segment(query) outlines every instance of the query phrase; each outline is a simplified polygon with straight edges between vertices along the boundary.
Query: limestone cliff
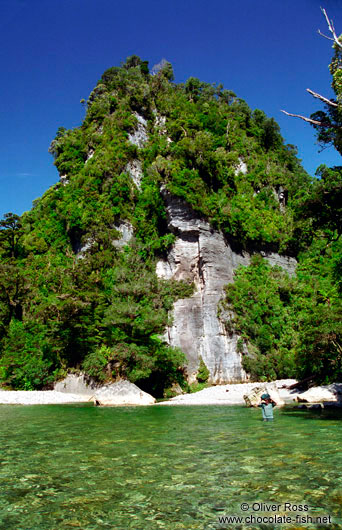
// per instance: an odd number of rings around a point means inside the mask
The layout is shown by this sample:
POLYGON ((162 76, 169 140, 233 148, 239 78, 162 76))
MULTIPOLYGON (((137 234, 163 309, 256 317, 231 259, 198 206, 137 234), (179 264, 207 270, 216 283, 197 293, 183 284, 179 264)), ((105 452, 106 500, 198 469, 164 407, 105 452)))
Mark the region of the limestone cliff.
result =
MULTIPOLYGON (((245 252, 239 254, 233 250, 221 232, 213 229, 207 221, 201 218, 181 199, 172 196, 163 188, 162 193, 166 204, 169 229, 177 236, 176 240, 165 261, 158 261, 156 274, 165 279, 189 280, 195 283, 195 292, 190 298, 180 299, 173 306, 173 324, 166 330, 166 339, 171 345, 181 347, 188 359, 188 374, 190 383, 195 378, 201 355, 210 372, 210 379, 212 383, 220 384, 247 380, 247 376, 241 365, 241 355, 237 350, 238 335, 234 333, 229 334, 218 314, 218 304, 223 295, 224 286, 233 280, 234 270, 240 265, 249 265, 251 255, 245 252)), ((295 259, 273 253, 263 253, 263 256, 273 265, 281 266, 291 274, 295 271, 296 263, 295 259)))

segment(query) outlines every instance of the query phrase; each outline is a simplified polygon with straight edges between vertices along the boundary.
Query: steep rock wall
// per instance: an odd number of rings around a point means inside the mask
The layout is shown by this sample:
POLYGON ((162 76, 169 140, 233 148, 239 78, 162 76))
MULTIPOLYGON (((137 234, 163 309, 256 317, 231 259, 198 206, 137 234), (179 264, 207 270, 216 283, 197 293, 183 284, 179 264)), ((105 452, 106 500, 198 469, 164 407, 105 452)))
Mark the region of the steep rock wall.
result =
MULTIPOLYGON (((188 280, 194 282, 196 288, 194 294, 189 298, 177 300, 173 309, 173 325, 166 330, 166 339, 171 345, 180 347, 187 356, 189 381, 195 380, 200 355, 209 369, 211 383, 246 382, 247 376, 241 365, 241 355, 237 350, 238 334, 228 333, 218 315, 218 304, 223 295, 224 286, 233 281, 234 270, 240 265, 249 265, 251 256, 247 253, 237 253, 233 251, 221 232, 214 230, 206 220, 202 219, 182 200, 172 196, 163 188, 162 193, 166 203, 169 229, 178 236, 166 260, 157 262, 157 273, 159 277, 188 280)), ((297 262, 292 258, 264 252, 263 256, 273 265, 279 265, 293 275, 297 262)))

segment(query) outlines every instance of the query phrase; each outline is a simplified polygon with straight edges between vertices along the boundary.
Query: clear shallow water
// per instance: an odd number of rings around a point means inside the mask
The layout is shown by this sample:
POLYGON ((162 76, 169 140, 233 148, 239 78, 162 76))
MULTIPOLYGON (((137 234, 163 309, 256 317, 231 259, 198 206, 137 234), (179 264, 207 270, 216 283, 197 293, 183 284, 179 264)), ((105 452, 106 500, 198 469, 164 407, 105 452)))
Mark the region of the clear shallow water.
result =
POLYGON ((55 405, 51 406, 0 406, 1 437, 0 470, 0 530, 87 530, 112 529, 119 530, 198 529, 213 530, 223 528, 324 528, 318 524, 301 524, 261 526, 254 524, 219 524, 218 517, 225 515, 261 515, 259 511, 252 510, 253 503, 282 504, 277 515, 284 513, 283 503, 308 504, 311 516, 332 516, 336 522, 328 528, 342 528, 342 415, 335 413, 311 413, 306 411, 276 410, 274 423, 262 423, 260 410, 238 407, 206 406, 123 408, 95 408, 89 405, 55 405), (240 506, 243 501, 251 506, 245 514, 240 506))

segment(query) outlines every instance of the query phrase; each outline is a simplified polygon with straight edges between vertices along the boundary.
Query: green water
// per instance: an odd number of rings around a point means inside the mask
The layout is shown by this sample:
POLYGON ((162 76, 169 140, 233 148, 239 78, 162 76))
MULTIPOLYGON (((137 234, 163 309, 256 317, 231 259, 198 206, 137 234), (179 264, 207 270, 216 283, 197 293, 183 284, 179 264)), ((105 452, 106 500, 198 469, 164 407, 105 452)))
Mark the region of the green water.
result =
POLYGON ((261 515, 258 510, 252 510, 253 503, 281 504, 278 515, 284 512, 283 503, 308 504, 310 516, 331 516, 335 522, 328 528, 342 528, 341 514, 342 510, 342 416, 335 413, 313 413, 296 410, 276 410, 274 423, 262 423, 259 410, 240 407, 206 406, 186 407, 98 408, 88 405, 57 405, 53 406, 0 406, 1 433, 0 490, 0 530, 87 530, 110 529, 159 530, 242 528, 324 528, 318 524, 301 524, 261 526, 257 524, 220 524, 218 517, 225 515, 261 515), (243 501, 251 506, 245 514, 240 506, 243 501))

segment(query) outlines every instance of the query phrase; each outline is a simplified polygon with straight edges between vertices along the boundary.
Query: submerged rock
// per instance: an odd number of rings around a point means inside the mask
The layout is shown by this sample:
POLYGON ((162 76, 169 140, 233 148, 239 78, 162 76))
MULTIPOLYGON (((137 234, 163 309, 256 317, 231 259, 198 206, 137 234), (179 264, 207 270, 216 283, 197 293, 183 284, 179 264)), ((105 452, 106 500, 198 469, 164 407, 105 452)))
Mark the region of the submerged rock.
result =
POLYGON ((120 380, 120 381, 103 386, 94 393, 93 400, 95 405, 108 406, 133 405, 152 405, 156 401, 154 397, 138 388, 136 385, 126 380, 120 380))

